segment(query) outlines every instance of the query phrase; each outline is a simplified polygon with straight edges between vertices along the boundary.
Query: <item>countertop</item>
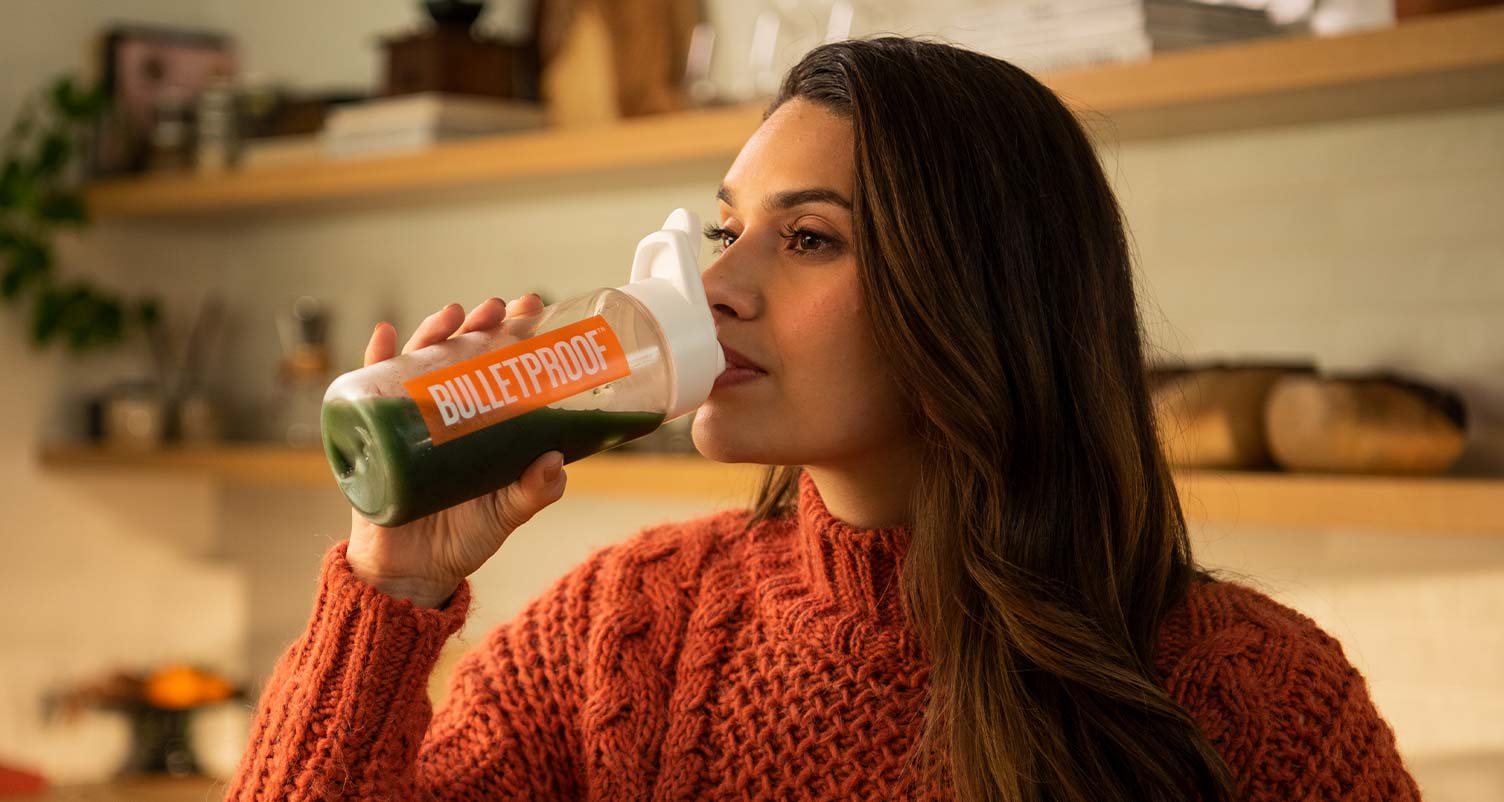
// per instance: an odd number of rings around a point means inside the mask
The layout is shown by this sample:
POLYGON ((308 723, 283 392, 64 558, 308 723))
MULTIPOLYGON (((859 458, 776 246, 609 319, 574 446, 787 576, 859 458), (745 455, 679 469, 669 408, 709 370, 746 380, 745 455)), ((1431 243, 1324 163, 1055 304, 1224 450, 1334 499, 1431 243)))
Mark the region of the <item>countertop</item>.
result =
POLYGON ((225 786, 224 782, 206 778, 163 778, 126 780, 104 784, 83 786, 58 786, 39 797, 18 797, 16 802, 211 802, 218 802, 224 798, 225 786))

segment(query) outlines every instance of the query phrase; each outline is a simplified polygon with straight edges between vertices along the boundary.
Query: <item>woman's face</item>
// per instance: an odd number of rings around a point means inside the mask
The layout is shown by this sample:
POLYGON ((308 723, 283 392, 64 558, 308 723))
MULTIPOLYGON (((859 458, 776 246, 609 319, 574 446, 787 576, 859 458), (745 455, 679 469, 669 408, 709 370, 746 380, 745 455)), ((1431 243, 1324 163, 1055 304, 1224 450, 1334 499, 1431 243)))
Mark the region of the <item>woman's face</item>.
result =
POLYGON ((861 295, 852 241, 854 137, 851 122, 803 99, 783 104, 750 138, 724 178, 720 192, 716 241, 718 255, 702 274, 721 344, 728 349, 728 369, 738 354, 760 370, 726 372, 699 411, 692 432, 698 451, 715 461, 871 469, 907 441, 898 393, 880 364, 861 295))

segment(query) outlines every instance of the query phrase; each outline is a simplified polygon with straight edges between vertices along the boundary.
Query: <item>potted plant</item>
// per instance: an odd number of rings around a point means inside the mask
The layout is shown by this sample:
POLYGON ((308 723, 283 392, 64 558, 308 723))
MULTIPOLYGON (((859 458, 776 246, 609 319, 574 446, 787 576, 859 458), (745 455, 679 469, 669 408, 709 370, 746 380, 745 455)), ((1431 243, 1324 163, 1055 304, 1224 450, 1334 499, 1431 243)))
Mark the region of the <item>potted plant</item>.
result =
POLYGON ((54 241, 60 231, 79 228, 89 221, 80 188, 83 176, 81 166, 93 129, 107 106, 107 95, 99 88, 84 88, 71 78, 62 77, 24 103, 0 147, 0 298, 8 305, 30 311, 30 339, 38 348, 59 340, 75 353, 123 341, 133 328, 152 329, 160 317, 155 299, 127 300, 84 279, 65 279, 57 274, 54 241))

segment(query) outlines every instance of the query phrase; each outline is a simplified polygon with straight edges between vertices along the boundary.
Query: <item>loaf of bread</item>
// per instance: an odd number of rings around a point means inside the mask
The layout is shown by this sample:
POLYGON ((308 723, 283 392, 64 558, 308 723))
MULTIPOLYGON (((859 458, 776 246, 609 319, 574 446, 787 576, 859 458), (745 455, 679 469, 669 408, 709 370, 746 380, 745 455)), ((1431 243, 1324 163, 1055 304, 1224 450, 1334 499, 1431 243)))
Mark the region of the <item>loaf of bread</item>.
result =
POLYGON ((1199 366, 1159 367, 1150 373, 1151 392, 1162 442, 1168 459, 1175 466, 1193 468, 1257 468, 1271 466, 1271 460, 1264 429, 1264 407, 1269 390, 1286 375, 1311 375, 1315 368, 1307 363, 1254 363, 1236 364, 1215 363, 1199 366))
POLYGON ((1425 474, 1443 472, 1453 465, 1463 451, 1466 438, 1466 410, 1460 398, 1448 391, 1386 373, 1344 377, 1286 376, 1271 389, 1265 413, 1265 425, 1271 454, 1280 466, 1290 471, 1396 474, 1425 474))

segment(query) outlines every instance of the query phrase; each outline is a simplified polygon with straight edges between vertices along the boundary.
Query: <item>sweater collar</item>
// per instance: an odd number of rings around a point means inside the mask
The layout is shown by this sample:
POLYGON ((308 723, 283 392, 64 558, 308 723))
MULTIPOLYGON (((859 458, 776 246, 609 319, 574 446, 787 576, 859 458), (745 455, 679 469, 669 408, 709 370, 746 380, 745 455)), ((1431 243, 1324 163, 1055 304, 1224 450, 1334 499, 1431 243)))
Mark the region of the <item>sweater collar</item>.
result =
POLYGON ((828 604, 835 615, 851 615, 879 625, 903 622, 902 590, 899 581, 899 574, 910 533, 905 526, 864 529, 854 527, 838 519, 831 514, 808 472, 801 472, 799 478, 797 512, 799 566, 813 602, 828 604))

